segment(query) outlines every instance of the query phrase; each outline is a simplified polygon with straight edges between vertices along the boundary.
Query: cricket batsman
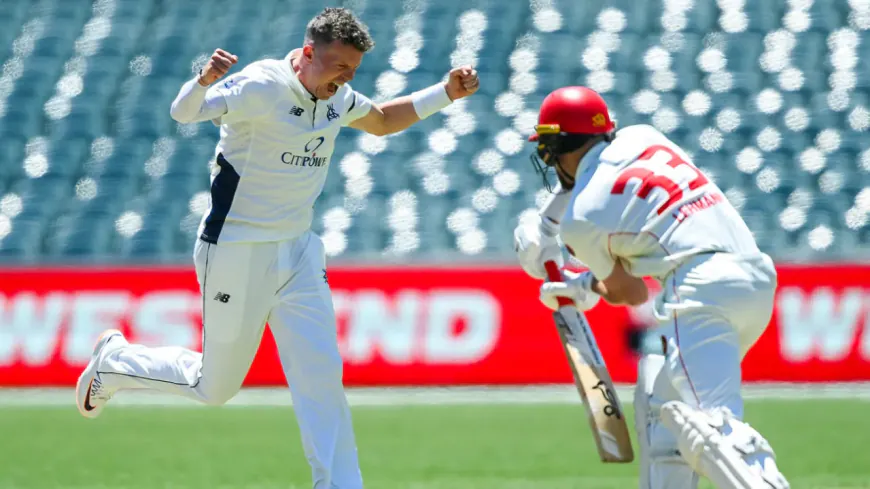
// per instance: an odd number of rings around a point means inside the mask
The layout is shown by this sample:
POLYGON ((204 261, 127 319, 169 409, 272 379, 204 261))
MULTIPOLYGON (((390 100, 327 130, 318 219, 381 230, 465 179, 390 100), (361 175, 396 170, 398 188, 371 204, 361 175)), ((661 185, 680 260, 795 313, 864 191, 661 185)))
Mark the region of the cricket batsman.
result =
POLYGON ((695 489, 702 475, 720 489, 784 489, 790 487, 775 463, 775 454, 763 436, 743 421, 744 406, 741 394, 741 360, 766 328, 771 317, 777 278, 772 259, 760 250, 744 221, 713 182, 694 166, 688 154, 650 125, 635 125, 616 130, 604 100, 594 90, 575 86, 557 89, 543 100, 534 134, 529 139, 537 145, 531 159, 546 180, 550 168, 557 174, 558 187, 536 222, 520 224, 515 230, 515 247, 524 270, 533 277, 545 279, 544 263, 552 259, 562 266, 561 244, 589 270, 578 274, 565 270, 563 282, 544 283, 540 291, 541 302, 556 311, 558 296, 572 299, 580 310, 589 310, 602 298, 610 304, 634 306, 646 303, 649 291, 641 278, 651 276, 661 284, 662 292, 653 303, 663 350, 641 357, 634 401, 640 465, 639 484, 640 489, 695 489))
POLYGON ((91 360, 79 378, 76 394, 78 408, 84 417, 96 417, 114 394, 122 389, 148 389, 171 393, 211 405, 223 405, 238 392, 257 351, 267 321, 274 336, 291 395, 315 489, 358 489, 363 487, 351 417, 343 388, 342 367, 323 242, 311 230, 314 203, 322 192, 338 132, 347 126, 380 136, 398 132, 479 90, 477 71, 467 65, 450 71, 446 81, 378 105, 348 85, 373 43, 366 26, 345 8, 327 8, 308 23, 303 46, 290 52, 285 58, 254 61, 224 81, 217 82, 240 60, 234 55, 218 48, 200 73, 182 86, 170 109, 171 118, 183 123, 211 121, 221 129, 215 152, 210 207, 203 217, 192 255, 202 296, 202 353, 175 346, 154 348, 128 343, 119 331, 106 331, 98 341, 91 360))

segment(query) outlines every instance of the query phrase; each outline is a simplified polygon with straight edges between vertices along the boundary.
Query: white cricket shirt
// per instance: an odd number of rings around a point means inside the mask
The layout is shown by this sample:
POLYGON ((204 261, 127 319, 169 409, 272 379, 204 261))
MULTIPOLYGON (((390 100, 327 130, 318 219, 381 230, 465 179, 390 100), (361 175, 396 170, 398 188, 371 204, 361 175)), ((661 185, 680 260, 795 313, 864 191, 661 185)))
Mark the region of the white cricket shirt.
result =
POLYGON ((371 101, 345 84, 329 100, 316 100, 304 87, 291 67, 289 54, 283 59, 261 60, 247 65, 243 70, 211 86, 206 97, 214 98, 215 92, 224 98, 227 111, 214 123, 220 125, 220 139, 216 147, 217 166, 211 177, 211 196, 210 205, 200 224, 200 238, 210 243, 279 241, 297 237, 309 229, 313 219, 313 207, 324 186, 336 138, 340 128, 367 114, 372 106, 371 101))
POLYGON ((745 256, 757 256, 761 253, 748 227, 717 186, 698 170, 684 151, 653 127, 646 125, 636 125, 620 129, 612 143, 603 142, 592 148, 580 162, 570 203, 561 223, 560 233, 564 242, 578 259, 588 266, 597 278, 606 279, 612 271, 617 257, 622 258, 631 274, 638 277, 650 276, 660 278, 668 274, 684 260, 699 253, 714 252, 727 252, 745 256))

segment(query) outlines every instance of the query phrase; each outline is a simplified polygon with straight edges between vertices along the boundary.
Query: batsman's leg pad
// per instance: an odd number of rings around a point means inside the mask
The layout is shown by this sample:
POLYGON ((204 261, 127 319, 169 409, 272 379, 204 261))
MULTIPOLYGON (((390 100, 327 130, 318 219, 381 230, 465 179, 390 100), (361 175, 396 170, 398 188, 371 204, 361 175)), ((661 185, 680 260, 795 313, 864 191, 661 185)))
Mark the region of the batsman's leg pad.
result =
POLYGON ((664 355, 650 354, 643 356, 638 365, 638 381, 634 396, 635 416, 635 427, 638 437, 639 459, 639 489, 697 489, 698 477, 678 453, 676 439, 659 421, 659 408, 667 400, 677 399, 679 395, 670 384, 669 377, 665 369, 667 359, 664 355))
POLYGON ((653 457, 653 462, 651 466, 649 478, 650 482, 649 489, 697 489, 699 482, 699 475, 692 470, 681 457, 677 456, 662 455, 653 457))
POLYGON ((789 489, 789 484, 776 466, 774 453, 768 442, 754 429, 747 424, 735 418, 725 409, 706 411, 698 410, 680 401, 669 401, 662 406, 660 416, 663 425, 675 435, 681 455, 696 472, 708 478, 718 489, 789 489))
POLYGON ((638 362, 638 377, 635 389, 633 402, 635 409, 634 423, 638 441, 639 461, 639 489, 651 489, 650 480, 651 461, 649 455, 650 449, 649 426, 657 421, 651 410, 651 400, 655 378, 660 373, 665 360, 663 355, 644 355, 638 362))
POLYGON ((635 392, 635 425, 639 442, 639 489, 697 489, 698 477, 678 453, 676 439, 659 421, 659 411, 663 401, 677 398, 680 394, 674 390, 670 383, 670 377, 666 371, 667 359, 664 355, 646 355, 640 360, 638 368, 638 383, 635 392))

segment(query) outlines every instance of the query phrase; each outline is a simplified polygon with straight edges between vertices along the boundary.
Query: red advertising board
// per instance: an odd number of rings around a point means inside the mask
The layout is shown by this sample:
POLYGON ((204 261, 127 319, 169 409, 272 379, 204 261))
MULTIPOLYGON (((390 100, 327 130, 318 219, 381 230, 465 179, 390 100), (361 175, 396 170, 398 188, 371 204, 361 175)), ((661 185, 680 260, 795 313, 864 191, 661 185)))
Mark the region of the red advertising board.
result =
POLYGON ((822 382, 833 381, 870 381, 870 265, 808 266, 782 266, 778 268, 778 286, 774 315, 771 324, 744 360, 744 379, 752 380, 822 382))
MULTIPOLYGON (((333 268, 330 273, 347 385, 361 386, 414 385, 535 384, 568 383, 572 380, 548 311, 537 300, 538 283, 515 267, 439 268, 372 268, 333 268)), ((170 268, 46 269, 0 269, 0 386, 72 385, 88 359, 96 335, 110 326, 122 329, 131 341, 151 345, 179 345, 198 350, 200 346, 200 299, 194 274, 189 267, 170 268)), ((746 381, 835 381, 870 380, 870 285, 870 266, 782 266, 774 320, 743 363, 746 381)), ((637 356, 626 341, 633 326, 644 322, 646 307, 632 310, 601 304, 587 313, 615 382, 634 382, 637 356)), ((271 335, 267 332, 245 384, 250 385, 279 385, 285 383, 271 335)))

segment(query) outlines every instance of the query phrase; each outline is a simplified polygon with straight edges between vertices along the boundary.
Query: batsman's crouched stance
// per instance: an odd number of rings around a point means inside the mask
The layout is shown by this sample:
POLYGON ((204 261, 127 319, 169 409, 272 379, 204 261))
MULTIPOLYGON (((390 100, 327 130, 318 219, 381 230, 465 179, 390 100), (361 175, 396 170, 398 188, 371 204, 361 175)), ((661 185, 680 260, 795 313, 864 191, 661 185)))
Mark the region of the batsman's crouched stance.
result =
POLYGON ((640 473, 642 487, 694 488, 697 484, 693 472, 707 477, 720 488, 788 487, 776 468, 773 452, 762 436, 742 421, 745 407, 740 393, 741 381, 740 364, 745 354, 767 326, 772 310, 776 278, 772 263, 766 256, 738 257, 728 253, 712 253, 690 258, 662 281, 663 291, 655 303, 659 322, 657 333, 663 338, 663 354, 647 354, 639 361, 637 390, 635 394, 636 426, 647 470, 640 473), (700 442, 698 427, 691 428, 683 422, 690 418, 708 427, 700 442), (723 470, 722 464, 729 464, 734 470, 723 470), (758 479, 752 477, 752 471, 756 471, 758 479))
POLYGON ((611 304, 638 305, 647 302, 648 290, 641 277, 654 277, 664 290, 655 301, 658 334, 662 339, 661 353, 644 355, 640 361, 634 402, 639 449, 640 489, 695 489, 701 475, 722 489, 788 488, 787 482, 776 466, 774 452, 763 436, 743 421, 740 362, 770 321, 777 279, 772 260, 759 249, 744 222, 714 183, 707 180, 684 151, 651 126, 629 126, 617 132, 602 97, 585 87, 565 87, 550 94, 542 103, 536 132, 530 139, 538 144, 532 159, 546 178, 547 170, 554 169, 560 184, 536 221, 521 223, 515 231, 515 247, 524 271, 543 280, 542 263, 561 259, 561 243, 590 270, 580 274, 565 273, 565 282, 544 284, 540 289, 542 303, 554 309, 557 296, 570 297, 580 309, 591 309, 601 297, 611 304))

